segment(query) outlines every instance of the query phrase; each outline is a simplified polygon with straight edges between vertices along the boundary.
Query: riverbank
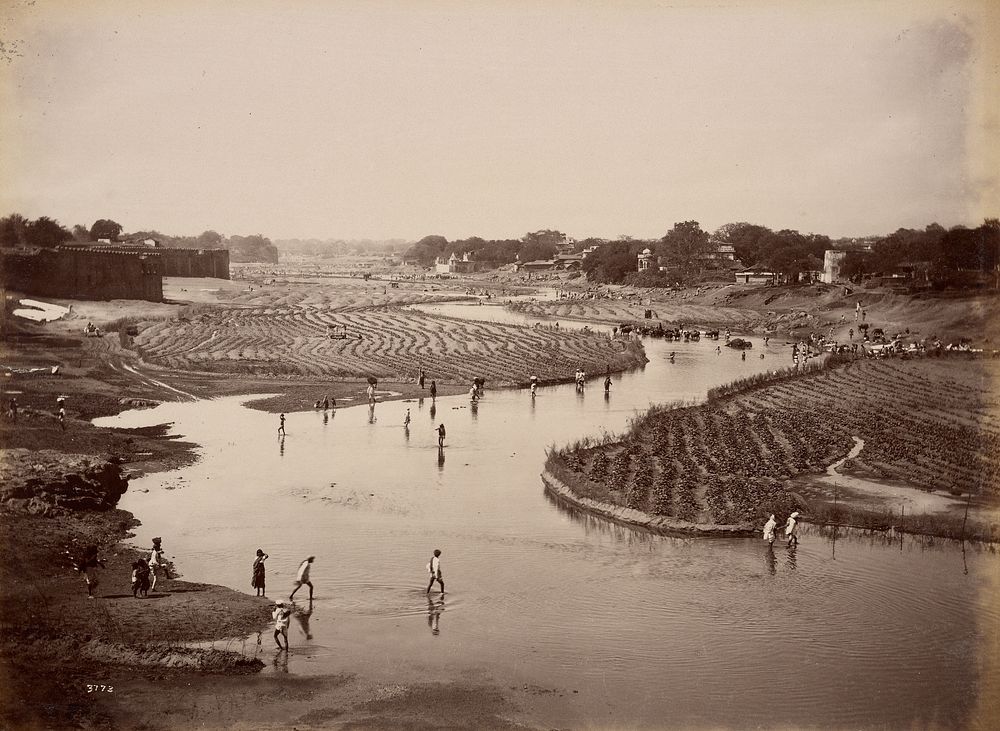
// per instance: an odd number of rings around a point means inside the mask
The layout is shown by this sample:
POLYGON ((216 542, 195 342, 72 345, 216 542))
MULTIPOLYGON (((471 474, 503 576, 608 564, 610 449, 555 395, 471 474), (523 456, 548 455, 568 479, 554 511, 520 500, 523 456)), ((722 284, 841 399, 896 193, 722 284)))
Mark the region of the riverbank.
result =
POLYGON ((127 543, 137 522, 130 513, 112 508, 128 482, 118 462, 46 451, 4 450, 4 491, 0 511, 0 581, 5 589, 0 596, 0 620, 4 629, 0 643, 0 669, 6 694, 19 702, 3 704, 4 726, 10 728, 63 728, 114 724, 95 707, 88 685, 109 685, 108 674, 159 677, 163 672, 252 673, 263 667, 261 661, 218 649, 192 649, 186 642, 244 636, 262 629, 269 616, 268 601, 218 586, 161 578, 147 598, 134 598, 130 584, 133 561, 149 555, 127 543), (104 566, 93 570, 97 580, 93 599, 88 599, 86 583, 74 564, 88 546, 95 546, 104 566))
POLYGON ((955 358, 883 361, 848 361, 798 375, 748 379, 697 406, 654 408, 635 419, 626 434, 596 442, 584 441, 550 453, 547 470, 567 485, 574 496, 599 513, 627 510, 627 522, 654 525, 679 519, 683 524, 739 526, 748 530, 761 526, 771 512, 781 520, 796 509, 806 520, 986 541, 1000 540, 997 505, 1000 500, 1000 406, 992 386, 1000 375, 996 362, 955 358), (836 481, 820 484, 808 478, 842 462, 841 471, 883 497, 877 508, 869 496, 836 481), (922 491, 938 492, 951 510, 930 512, 919 507, 932 501, 911 499, 922 491), (857 439, 866 446, 845 461, 857 439))
POLYGON ((811 332, 830 335, 842 342, 849 342, 851 329, 859 337, 855 309, 858 302, 862 304, 870 329, 881 328, 888 334, 904 332, 916 339, 939 337, 945 343, 968 339, 980 347, 989 347, 1000 338, 1000 298, 996 292, 902 294, 886 288, 862 288, 823 284, 772 286, 713 284, 676 290, 608 285, 584 288, 566 284, 563 299, 513 303, 513 308, 531 317, 585 320, 610 326, 626 322, 662 323, 671 326, 711 328, 728 328, 735 333, 778 334, 796 338, 806 337, 811 332), (653 319, 644 318, 648 309, 653 319))

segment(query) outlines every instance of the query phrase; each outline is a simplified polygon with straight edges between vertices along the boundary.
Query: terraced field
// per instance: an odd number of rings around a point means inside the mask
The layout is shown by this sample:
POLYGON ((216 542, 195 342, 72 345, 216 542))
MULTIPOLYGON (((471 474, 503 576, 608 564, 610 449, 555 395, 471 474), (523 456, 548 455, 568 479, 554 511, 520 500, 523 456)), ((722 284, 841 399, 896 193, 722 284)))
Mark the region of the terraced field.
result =
POLYGON ((1000 382, 1000 368, 995 362, 929 358, 920 360, 862 361, 738 393, 694 407, 653 410, 637 420, 622 441, 591 448, 583 445, 563 450, 554 457, 554 465, 567 472, 583 493, 651 513, 706 523, 756 523, 769 512, 785 515, 794 501, 787 491, 787 480, 800 473, 818 473, 850 452, 854 435, 864 440, 866 446, 851 467, 884 478, 902 480, 916 487, 1000 497, 1000 396, 989 384, 1000 382))
POLYGON ((467 383, 474 377, 484 377, 493 385, 525 383, 532 374, 544 380, 569 379, 578 367, 591 372, 618 371, 646 362, 641 346, 624 344, 593 333, 471 322, 400 309, 394 305, 442 299, 442 294, 413 289, 356 286, 340 289, 311 285, 284 285, 243 293, 224 304, 195 308, 189 317, 143 324, 131 345, 145 362, 175 370, 263 376, 329 378, 374 376, 394 380, 413 380, 421 366, 429 377, 443 382, 467 383), (330 326, 346 329, 347 338, 335 339, 328 336, 330 326))

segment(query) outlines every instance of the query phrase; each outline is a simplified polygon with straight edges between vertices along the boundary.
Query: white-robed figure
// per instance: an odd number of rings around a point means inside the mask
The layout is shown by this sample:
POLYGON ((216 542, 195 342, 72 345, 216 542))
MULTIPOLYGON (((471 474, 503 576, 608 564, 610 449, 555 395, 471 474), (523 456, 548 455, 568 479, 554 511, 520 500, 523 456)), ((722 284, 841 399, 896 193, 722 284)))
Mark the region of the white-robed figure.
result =
POLYGON ((436 580, 440 586, 441 594, 445 593, 444 589, 443 576, 441 568, 441 562, 440 557, 442 553, 440 549, 435 549, 431 559, 427 566, 430 577, 429 583, 425 593, 429 593, 436 580))
POLYGON ((763 528, 763 540, 767 541, 769 544, 773 544, 775 540, 775 531, 777 523, 774 514, 771 514, 768 519, 763 528))
POLYGON ((793 511, 787 519, 784 531, 786 539, 787 545, 791 546, 798 544, 797 533, 797 519, 799 515, 798 511, 793 511))

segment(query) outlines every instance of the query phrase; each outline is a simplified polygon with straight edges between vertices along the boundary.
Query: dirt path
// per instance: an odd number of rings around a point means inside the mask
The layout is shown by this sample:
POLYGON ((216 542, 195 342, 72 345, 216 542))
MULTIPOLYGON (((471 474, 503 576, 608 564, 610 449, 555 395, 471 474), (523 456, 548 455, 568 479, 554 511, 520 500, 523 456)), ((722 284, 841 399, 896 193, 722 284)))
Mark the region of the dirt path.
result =
POLYGON ((867 479, 847 474, 841 471, 842 466, 849 461, 858 458, 866 444, 861 438, 854 436, 855 445, 845 457, 828 466, 824 476, 811 479, 812 484, 837 494, 839 499, 848 502, 857 507, 865 507, 875 510, 902 506, 908 514, 929 514, 953 512, 964 505, 964 500, 939 493, 923 491, 902 483, 867 479))

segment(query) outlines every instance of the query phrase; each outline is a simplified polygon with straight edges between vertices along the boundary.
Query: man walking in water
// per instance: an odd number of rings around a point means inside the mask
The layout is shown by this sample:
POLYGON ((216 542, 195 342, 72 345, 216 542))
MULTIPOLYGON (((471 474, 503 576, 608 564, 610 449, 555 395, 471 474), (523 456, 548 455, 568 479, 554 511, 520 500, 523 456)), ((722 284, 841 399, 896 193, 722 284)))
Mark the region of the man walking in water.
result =
POLYGON ((767 541, 769 545, 773 545, 775 538, 776 519, 774 515, 770 513, 770 517, 763 527, 763 540, 767 541))
POLYGON ((299 567, 295 583, 295 587, 289 597, 289 600, 293 600, 294 595, 302 585, 308 585, 309 589, 309 600, 312 601, 313 597, 313 585, 310 580, 310 573, 311 565, 316 556, 310 556, 302 562, 299 567))
POLYGON ((285 437, 285 416, 282 412, 279 416, 279 421, 278 434, 285 437))
POLYGON ((436 398, 437 389, 436 385, 436 381, 432 379, 430 383, 430 388, 429 388, 432 399, 433 400, 437 399, 436 398))
POLYGON ((445 426, 442 422, 437 429, 438 435, 438 440, 439 448, 443 447, 444 441, 446 434, 445 426))
POLYGON ((429 593, 435 581, 440 585, 441 593, 445 593, 440 559, 441 553, 441 549, 434 549, 433 556, 427 566, 430 576, 430 580, 427 589, 425 593, 429 593))
POLYGON ((274 639, 278 648, 287 651, 288 649, 288 628, 292 611, 283 600, 277 600, 271 617, 275 620, 274 639), (280 639, 282 636, 285 642, 283 647, 280 639))
POLYGON ((799 514, 796 510, 790 514, 787 520, 786 525, 784 530, 788 547, 797 546, 798 541, 797 534, 797 519, 799 514))
POLYGON ((404 419, 404 424, 403 422, 404 429, 408 429, 411 422, 411 418, 410 409, 407 409, 404 419))
POLYGON ((611 379, 610 375, 607 375, 604 382, 604 390, 605 394, 609 394, 612 383, 612 379, 611 379))
POLYGON ((421 368, 419 372, 419 387, 424 390, 425 384, 425 371, 421 368))

